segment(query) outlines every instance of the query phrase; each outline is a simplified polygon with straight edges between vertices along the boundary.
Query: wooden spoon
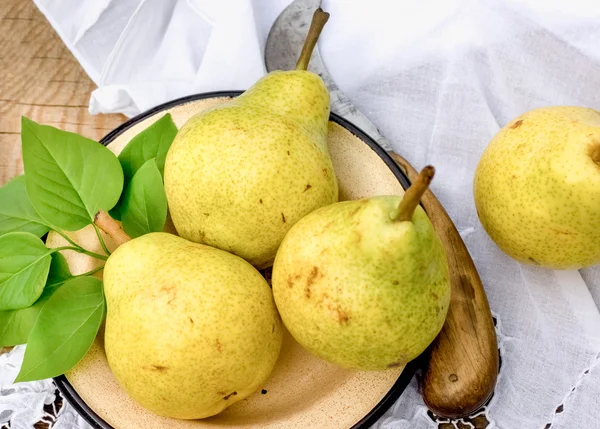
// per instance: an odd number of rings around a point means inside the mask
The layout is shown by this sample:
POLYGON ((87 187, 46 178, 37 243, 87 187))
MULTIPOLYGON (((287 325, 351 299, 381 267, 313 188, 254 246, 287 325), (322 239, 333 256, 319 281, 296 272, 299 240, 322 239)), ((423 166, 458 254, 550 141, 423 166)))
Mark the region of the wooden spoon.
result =
MULTIPOLYGON (((422 396, 427 406, 439 416, 451 418, 463 417, 471 414, 481 407, 491 396, 495 387, 499 364, 497 342, 493 321, 484 289, 474 264, 466 247, 451 219, 439 201, 429 189, 421 198, 421 203, 445 247, 448 259, 452 292, 450 305, 446 321, 440 333, 429 349, 421 382, 422 396)), ((413 182, 419 173, 400 155, 390 152, 393 159, 413 182)))

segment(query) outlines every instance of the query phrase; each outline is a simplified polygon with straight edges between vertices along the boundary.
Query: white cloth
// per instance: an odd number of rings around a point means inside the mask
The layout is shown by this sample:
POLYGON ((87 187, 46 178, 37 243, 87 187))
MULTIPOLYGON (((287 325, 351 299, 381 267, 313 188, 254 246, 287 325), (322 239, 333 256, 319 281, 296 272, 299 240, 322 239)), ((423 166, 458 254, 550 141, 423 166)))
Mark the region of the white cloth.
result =
MULTIPOLYGON (((519 264, 502 253, 486 234, 478 220, 473 203, 472 180, 479 156, 498 129, 520 113, 535 107, 560 104, 581 105, 600 109, 600 8, 592 1, 529 0, 513 1, 408 0, 401 2, 381 0, 324 0, 324 8, 332 14, 320 41, 321 52, 334 80, 359 109, 375 123, 397 151, 419 167, 431 162, 438 170, 432 187, 461 231, 485 285, 492 310, 497 318, 502 365, 495 395, 482 416, 490 422, 489 428, 514 429, 590 429, 600 427, 600 266, 579 271, 557 272, 519 264)), ((270 26, 289 0, 233 0, 226 2, 203 0, 35 0, 98 87, 91 97, 90 112, 122 112, 130 116, 160 103, 183 95, 210 90, 245 89, 264 73, 263 48, 270 26)), ((414 382, 376 426, 381 429, 423 429, 440 427, 428 414, 414 382)), ((3 411, 15 406, 32 411, 44 401, 1 379, 0 424, 3 411)), ((74 428, 82 425, 68 422, 56 427, 74 428)), ((0 373, 4 375, 6 358, 0 358, 0 373)), ((454 421, 453 428, 471 427, 454 421)), ((13 352, 12 365, 20 358, 13 352)))
POLYGON ((36 0, 36 4, 52 24, 67 46, 74 54, 90 77, 100 87, 91 94, 90 113, 120 112, 130 117, 165 101, 194 93, 215 90, 245 89, 264 74, 263 49, 268 29, 286 2, 281 0, 270 0, 259 8, 260 14, 255 15, 252 0, 233 0, 225 2, 202 0, 66 0, 59 1, 36 0), (273 3, 280 3, 279 7, 269 7, 273 3))

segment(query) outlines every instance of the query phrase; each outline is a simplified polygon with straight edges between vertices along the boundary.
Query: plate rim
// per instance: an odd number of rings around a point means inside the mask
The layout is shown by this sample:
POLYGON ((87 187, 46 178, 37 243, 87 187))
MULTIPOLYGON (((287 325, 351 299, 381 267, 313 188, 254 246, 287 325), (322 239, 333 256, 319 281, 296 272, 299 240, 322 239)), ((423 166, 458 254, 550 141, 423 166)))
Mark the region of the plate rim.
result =
MULTIPOLYGON (((162 111, 207 98, 234 98, 245 92, 241 90, 228 90, 226 91, 214 91, 200 93, 178 98, 158 105, 129 119, 105 135, 99 142, 106 146, 121 134, 138 123, 162 111)), ((405 390, 420 366, 421 360, 421 355, 408 363, 392 387, 374 408, 349 429, 368 429, 392 406, 405 390)), ((83 418, 87 423, 95 429, 115 429, 88 406, 68 380, 64 374, 53 379, 62 396, 83 418)), ((389 154, 361 129, 337 114, 331 112, 329 120, 345 128, 369 146, 384 162, 405 190, 410 186, 410 181, 407 176, 393 160, 389 154)))

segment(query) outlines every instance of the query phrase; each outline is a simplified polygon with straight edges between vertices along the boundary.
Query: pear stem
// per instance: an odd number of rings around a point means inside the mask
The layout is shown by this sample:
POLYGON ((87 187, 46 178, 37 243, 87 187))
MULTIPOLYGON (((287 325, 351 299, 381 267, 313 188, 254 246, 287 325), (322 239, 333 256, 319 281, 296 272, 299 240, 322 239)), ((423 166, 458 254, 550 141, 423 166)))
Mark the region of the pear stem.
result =
POLYGON ((397 209, 389 215, 393 220, 398 222, 407 221, 411 221, 415 210, 419 204, 421 198, 428 188, 434 176, 435 170, 433 166, 426 166, 421 171, 416 179, 406 191, 397 209))
POLYGON ((296 70, 307 70, 310 59, 315 46, 324 26, 329 18, 329 13, 325 12, 320 8, 318 8, 313 15, 312 21, 296 66, 296 70))
POLYGON ((109 214, 101 210, 95 215, 94 223, 97 227, 103 231, 114 241, 117 246, 119 246, 131 240, 131 237, 126 233, 125 233, 120 224, 115 221, 109 214))

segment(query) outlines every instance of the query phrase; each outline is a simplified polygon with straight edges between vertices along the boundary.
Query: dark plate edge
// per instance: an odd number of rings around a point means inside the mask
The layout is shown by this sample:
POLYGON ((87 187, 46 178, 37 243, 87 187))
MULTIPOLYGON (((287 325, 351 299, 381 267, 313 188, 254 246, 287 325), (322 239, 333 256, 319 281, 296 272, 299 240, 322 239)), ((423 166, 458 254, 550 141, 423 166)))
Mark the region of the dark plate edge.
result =
POLYGON ((99 429, 115 429, 107 423, 90 408, 79 395, 67 379, 64 374, 53 379, 58 389, 63 397, 93 429, 99 429))
MULTIPOLYGON (((388 410, 401 395, 410 382, 420 366, 420 357, 408 363, 393 386, 377 405, 365 416, 349 429, 368 429, 388 410)), ((233 97, 240 95, 243 91, 215 91, 182 97, 159 105, 140 114, 128 120, 110 132, 100 140, 100 144, 107 145, 118 136, 137 123, 159 112, 191 102, 208 98, 233 97)), ((64 374, 53 379, 62 395, 84 419, 88 423, 95 429, 114 429, 91 409, 77 393, 64 374)), ((407 189, 410 185, 410 180, 392 159, 389 154, 364 132, 354 125, 335 113, 331 113, 330 120, 345 128, 363 141, 382 159, 398 180, 403 188, 407 189)))

